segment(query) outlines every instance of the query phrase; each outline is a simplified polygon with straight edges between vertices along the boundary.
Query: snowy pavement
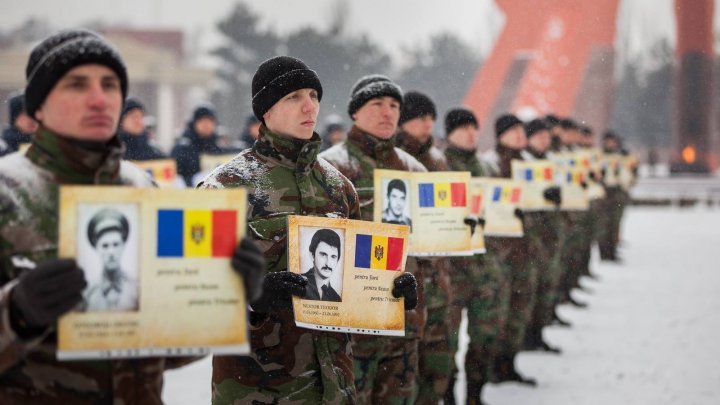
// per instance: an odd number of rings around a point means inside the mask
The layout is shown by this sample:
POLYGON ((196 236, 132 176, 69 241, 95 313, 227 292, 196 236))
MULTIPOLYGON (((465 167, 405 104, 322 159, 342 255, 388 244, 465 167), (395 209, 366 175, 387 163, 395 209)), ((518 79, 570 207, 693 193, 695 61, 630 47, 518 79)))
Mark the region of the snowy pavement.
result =
MULTIPOLYGON (((583 284, 592 290, 592 294, 575 291, 573 296, 590 304, 585 310, 562 306, 559 313, 574 324, 572 328, 549 327, 544 330, 546 340, 564 349, 561 355, 523 351, 517 358, 518 369, 525 375, 537 378, 539 387, 529 388, 513 383, 486 386, 483 399, 490 405, 517 404, 527 405, 604 404, 683 404, 720 405, 720 317, 717 313, 720 309, 720 209, 632 208, 625 219, 623 231, 622 265, 593 262, 593 269, 599 281, 584 279, 583 284)), ((211 365, 209 358, 178 370, 167 372, 163 399, 170 405, 209 404, 211 365)), ((458 394, 464 394, 464 380, 462 374, 455 389, 458 394)), ((460 343, 468 343, 464 335, 460 343)))

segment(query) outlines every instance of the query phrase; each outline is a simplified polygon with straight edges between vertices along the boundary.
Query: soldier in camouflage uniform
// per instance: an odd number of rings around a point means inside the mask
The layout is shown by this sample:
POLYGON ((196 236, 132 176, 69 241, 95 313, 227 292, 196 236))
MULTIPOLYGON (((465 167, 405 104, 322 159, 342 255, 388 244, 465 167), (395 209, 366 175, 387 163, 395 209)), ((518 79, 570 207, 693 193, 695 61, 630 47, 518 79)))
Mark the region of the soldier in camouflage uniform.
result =
MULTIPOLYGON (((425 167, 409 154, 395 147, 396 139, 395 135, 402 101, 402 90, 387 77, 379 75, 369 75, 358 80, 351 92, 348 111, 354 122, 346 140, 328 149, 320 155, 347 176, 358 190, 363 220, 373 221, 374 187, 374 168, 426 172, 425 167)), ((355 382, 358 393, 358 402, 364 404, 377 404, 414 403, 417 396, 418 352, 418 342, 421 338, 425 321, 420 283, 418 296, 421 301, 415 310, 406 312, 406 328, 404 337, 384 337, 353 335, 353 343, 355 382)), ((411 257, 407 261, 406 270, 413 273, 418 280, 424 280, 418 261, 411 257)))
MULTIPOLYGON (((438 403, 443 397, 447 389, 454 364, 454 353, 449 344, 450 325, 449 320, 449 311, 452 298, 451 293, 449 259, 443 257, 429 258, 416 259, 424 276, 424 294, 427 317, 423 335, 419 345, 418 404, 438 403)), ((436 117, 436 109, 431 99, 422 93, 411 91, 404 94, 399 121, 400 129, 397 135, 397 146, 414 157, 430 171, 447 171, 448 167, 443 153, 433 145, 432 131, 436 117)))
MULTIPOLYGON (((486 258, 487 268, 492 267, 492 271, 500 275, 500 291, 498 301, 501 308, 507 308, 506 312, 502 314, 499 320, 499 333, 494 351, 495 358, 493 368, 492 382, 514 381, 534 386, 536 382, 519 374, 515 368, 514 361, 523 341, 526 327, 530 319, 534 302, 536 279, 534 268, 528 265, 526 238, 488 237, 486 243, 488 254, 486 258)), ((511 160, 522 159, 521 152, 526 146, 526 137, 523 122, 513 115, 507 114, 497 118, 495 125, 497 140, 496 148, 484 153, 481 161, 486 174, 491 177, 511 178, 511 160)), ((515 213, 522 219, 521 212, 515 213)))
MULTIPOLYGON (((81 304, 82 293, 87 284, 83 272, 72 258, 58 258, 58 232, 59 188, 63 185, 120 185, 149 188, 155 185, 143 170, 121 160, 123 152, 121 142, 115 134, 128 81, 124 64, 115 50, 96 34, 87 31, 75 30, 58 33, 46 39, 33 49, 27 67, 26 103, 28 113, 41 123, 26 154, 15 153, 0 159, 0 307, 2 318, 0 325, 0 404, 161 404, 162 375, 164 370, 182 365, 191 359, 149 358, 145 359, 60 362, 56 361, 57 340, 55 323, 60 316, 81 304)), ((244 265, 260 257, 245 249, 242 256, 234 258, 244 265)))
MULTIPOLYGON (((560 187, 552 186, 545 189, 544 196, 546 200, 556 205, 555 211, 533 211, 525 213, 523 224, 525 234, 528 241, 528 250, 529 264, 534 267, 537 274, 537 285, 535 302, 530 322, 526 328, 524 348, 531 350, 540 350, 559 353, 559 349, 551 346, 544 341, 542 335, 542 327, 552 324, 554 308, 557 301, 557 286, 562 271, 559 259, 561 235, 560 213, 558 209, 561 202, 560 187)), ((544 120, 536 119, 526 124, 526 131, 528 138, 528 147, 521 153, 524 161, 546 160, 551 143, 551 137, 548 125, 544 120)))
MULTIPOLYGON (((579 281, 582 267, 583 255, 583 249, 587 244, 587 237, 581 224, 586 216, 588 211, 572 211, 568 210, 562 212, 563 228, 563 238, 561 256, 562 275, 558 287, 559 300, 580 308, 586 307, 587 304, 574 299, 571 294, 572 289, 580 286, 579 281)), ((580 136, 579 127, 575 121, 566 118, 560 121, 559 130, 562 147, 561 151, 568 152, 574 151, 578 146, 580 136)))
MULTIPOLYGON (((216 356, 213 361, 213 404, 250 403, 289 403, 306 404, 329 403, 354 403, 356 399, 349 334, 302 329, 295 326, 290 295, 305 297, 307 277, 287 271, 287 215, 305 215, 360 219, 357 193, 349 180, 323 159, 316 158, 321 140, 314 130, 323 89, 316 74, 301 61, 290 57, 281 56, 267 60, 259 66, 252 83, 254 113, 262 123, 259 138, 252 148, 245 150, 227 164, 217 169, 200 184, 199 188, 221 188, 246 187, 249 192, 248 222, 252 234, 258 241, 267 263, 263 293, 251 312, 251 356, 216 356)), ((396 297, 404 296, 406 306, 412 306, 416 291, 412 275, 404 274, 396 278, 393 293, 396 297)))
MULTIPOLYGON (((602 210, 603 214, 600 218, 600 224, 598 224, 598 242, 601 260, 617 262, 620 260, 617 254, 617 244, 618 244, 620 224, 626 200, 626 196, 621 186, 617 185, 609 186, 605 185, 606 197, 603 202, 602 210)), ((603 137, 603 152, 606 154, 620 154, 622 150, 619 137, 613 131, 607 131, 603 137)), ((612 170, 612 168, 607 168, 604 170, 612 170)), ((617 178, 619 172, 614 174, 617 178)))
MULTIPOLYGON (((601 215, 601 207, 603 203, 601 199, 595 198, 589 200, 589 208, 584 216, 580 225, 583 231, 584 236, 582 249, 580 257, 580 275, 595 278, 594 274, 590 271, 590 264, 592 253, 592 247, 597 239, 599 222, 598 224, 598 219, 601 215)), ((581 150, 585 150, 589 152, 594 145, 594 133, 591 127, 583 125, 580 128, 579 146, 581 150)), ((585 182, 595 181, 595 173, 589 172, 589 179, 585 182)))
MULTIPOLYGON (((484 263, 485 255, 476 254, 471 257, 451 257, 451 283, 453 300, 450 319, 451 323, 450 346, 454 354, 459 348, 459 330, 463 308, 467 309, 469 343, 465 359, 465 367, 467 382, 466 398, 468 404, 481 404, 482 387, 488 380, 488 370, 493 360, 490 348, 496 345, 496 339, 499 332, 498 321, 500 306, 499 274, 496 267, 486 267, 484 263)), ((456 108, 447 112, 445 119, 445 132, 447 136, 447 146, 445 153, 450 171, 469 171, 473 177, 483 177, 484 173, 476 153, 479 131, 479 124, 472 111, 464 108, 456 108)), ((444 403, 449 404, 455 403, 453 388, 458 368, 454 368, 451 381, 445 394, 444 403)))

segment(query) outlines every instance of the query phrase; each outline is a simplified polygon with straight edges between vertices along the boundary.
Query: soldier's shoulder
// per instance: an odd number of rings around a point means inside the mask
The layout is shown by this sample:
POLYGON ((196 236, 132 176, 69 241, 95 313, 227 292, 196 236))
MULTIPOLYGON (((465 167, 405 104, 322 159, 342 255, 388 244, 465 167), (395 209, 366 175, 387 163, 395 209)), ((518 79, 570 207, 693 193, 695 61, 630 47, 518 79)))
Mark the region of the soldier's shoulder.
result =
POLYGON ((343 141, 337 144, 336 144, 324 151, 317 156, 324 159, 332 165, 336 167, 348 167, 351 163, 352 159, 348 151, 347 145, 345 141, 343 141))
POLYGON ((438 148, 434 146, 432 146, 429 151, 430 156, 433 161, 437 163, 436 164, 440 166, 444 166, 446 171, 448 164, 448 160, 445 155, 443 151, 438 148))
POLYGON ((214 170, 204 179, 198 184, 198 188, 224 188, 235 187, 254 184, 263 179, 269 174, 269 168, 265 161, 259 158, 257 154, 251 149, 246 149, 238 154, 228 162, 218 167, 214 170))
POLYGON ((428 172, 427 168, 421 163, 417 159, 407 152, 395 146, 395 151, 398 156, 403 163, 407 171, 420 172, 428 172))
POLYGON ((324 178, 326 178, 330 184, 336 186, 340 186, 346 189, 355 189, 351 181, 338 169, 336 167, 323 157, 317 157, 317 164, 324 178))
POLYGON ((37 182, 38 179, 43 178, 44 170, 35 165, 21 152, 14 152, 7 155, 0 157, 0 185, 7 187, 16 187, 22 184, 31 184, 37 182))

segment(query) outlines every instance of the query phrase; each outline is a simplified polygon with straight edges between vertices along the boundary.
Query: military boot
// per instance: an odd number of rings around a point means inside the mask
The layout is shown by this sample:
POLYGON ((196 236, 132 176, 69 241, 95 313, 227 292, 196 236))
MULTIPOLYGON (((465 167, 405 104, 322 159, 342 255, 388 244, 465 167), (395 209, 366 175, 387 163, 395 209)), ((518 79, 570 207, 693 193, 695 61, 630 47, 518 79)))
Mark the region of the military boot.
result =
POLYGON ((534 387, 537 386, 536 380, 532 378, 522 376, 516 369, 514 364, 515 356, 514 354, 503 354, 496 359, 495 368, 495 376, 499 382, 517 382, 521 384, 534 387))

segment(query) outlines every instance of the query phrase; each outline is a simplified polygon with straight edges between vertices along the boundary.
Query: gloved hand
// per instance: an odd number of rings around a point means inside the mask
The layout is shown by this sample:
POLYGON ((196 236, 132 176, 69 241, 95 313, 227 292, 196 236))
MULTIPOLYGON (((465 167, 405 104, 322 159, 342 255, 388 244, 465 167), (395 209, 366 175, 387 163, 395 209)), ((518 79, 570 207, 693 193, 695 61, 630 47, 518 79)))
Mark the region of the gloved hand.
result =
POLYGON ((583 189, 587 189, 588 187, 588 183, 586 181, 582 181, 581 183, 580 181, 580 185, 583 189))
POLYGON ((473 235, 475 232, 476 227, 478 223, 477 219, 473 217, 468 217, 464 218, 464 223, 469 226, 471 231, 471 235, 473 235))
POLYGON ((547 188, 543 191, 543 195, 544 199, 555 204, 556 205, 560 205, 562 200, 561 197, 561 191, 560 187, 553 186, 547 188))
POLYGON ((11 290, 10 303, 10 316, 13 329, 22 337, 28 337, 39 335, 62 315, 69 311, 82 301, 82 291, 88 286, 83 272, 78 266, 74 259, 54 259, 43 262, 33 269, 25 270, 18 279, 18 284, 11 290))
POLYGON ((234 251, 231 263, 233 268, 243 279, 247 301, 251 304, 259 299, 262 293, 264 267, 265 263, 263 255, 251 238, 245 236, 234 251))
POLYGON ((272 272, 265 275, 262 285, 262 293, 258 300, 252 305, 253 309, 259 312, 267 312, 279 309, 287 309, 292 307, 291 295, 295 295, 301 297, 305 297, 306 293, 307 278, 299 274, 286 271, 280 271, 278 272, 272 272))
POLYGON ((413 274, 405 272, 394 279, 394 286, 392 292, 393 297, 397 298, 404 297, 404 310, 413 310, 417 305, 418 300, 417 293, 417 282, 413 274))
POLYGON ((478 217, 478 225, 482 226, 480 227, 485 227, 486 221, 484 218, 480 217, 478 217))
POLYGON ((524 213, 520 208, 516 208, 514 211, 514 216, 520 220, 521 221, 525 220, 524 219, 524 213))
POLYGON ((595 171, 590 171, 589 175, 590 179, 596 182, 599 182, 601 180, 595 171))

